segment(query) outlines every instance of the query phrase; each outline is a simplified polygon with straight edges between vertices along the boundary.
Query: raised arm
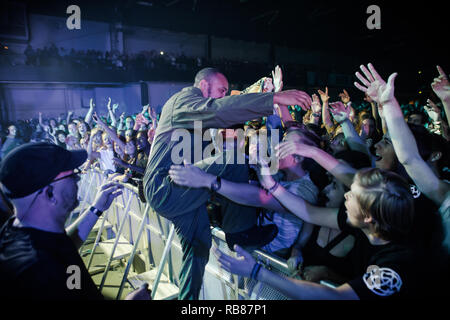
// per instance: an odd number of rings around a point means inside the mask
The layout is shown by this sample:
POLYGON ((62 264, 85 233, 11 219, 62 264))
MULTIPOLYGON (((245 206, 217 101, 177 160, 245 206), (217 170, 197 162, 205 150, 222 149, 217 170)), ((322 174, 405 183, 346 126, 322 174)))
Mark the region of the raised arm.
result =
POLYGON ((108 127, 108 125, 101 120, 100 117, 98 117, 96 113, 94 113, 93 118, 93 119, 101 129, 107 133, 115 143, 117 143, 120 149, 125 152, 125 146, 126 144, 119 138, 114 130, 108 127))
POLYGON ((39 112, 38 115, 39 123, 43 130, 47 132, 49 132, 49 130, 50 126, 45 125, 43 122, 42 116, 42 112, 39 112))
POLYGON ((120 116, 119 115, 119 119, 117 129, 119 131, 124 129, 124 124, 125 112, 122 112, 120 116))
POLYGON ((437 105, 432 101, 429 98, 427 101, 427 106, 423 106, 428 115, 432 121, 433 125, 433 130, 436 134, 441 135, 448 141, 450 141, 449 131, 448 130, 448 126, 444 119, 442 119, 441 115, 441 111, 437 105))
POLYGON ((66 124, 68 125, 71 121, 72 116, 74 112, 70 110, 69 109, 66 119, 66 124))
POLYGON ((147 110, 148 110, 149 106, 149 104, 143 106, 141 112, 137 114, 133 129, 134 131, 138 131, 140 128, 142 124, 144 124, 148 125, 149 121, 146 119, 144 115, 147 110))
POLYGON ((281 143, 275 147, 277 156, 281 159, 289 155, 294 154, 304 157, 310 158, 314 160, 326 170, 329 172, 341 182, 350 188, 355 174, 356 170, 347 164, 339 161, 331 155, 319 148, 301 143, 289 141, 281 143))
POLYGON ((368 65, 369 70, 361 65, 361 69, 367 77, 365 79, 360 73, 358 77, 365 86, 355 82, 356 87, 364 92, 371 92, 375 100, 383 106, 383 112, 396 155, 399 161, 405 168, 408 174, 424 194, 439 205, 445 200, 445 195, 450 189, 449 185, 438 178, 431 169, 421 157, 418 150, 416 142, 413 135, 404 119, 400 106, 394 96, 394 83, 397 73, 391 74, 387 83, 379 75, 371 64, 368 65))
POLYGON ((312 97, 312 102, 311 106, 312 112, 309 123, 316 124, 314 125, 319 125, 322 111, 322 106, 321 108, 319 97, 315 94, 313 94, 312 97))
MULTIPOLYGON (((287 105, 278 105, 274 100, 274 109, 277 115, 280 117, 283 127, 285 127, 285 124, 289 122, 294 120, 288 109, 287 105)), ((274 92, 281 92, 283 87, 282 75, 282 71, 280 67, 277 64, 274 71, 272 71, 272 75, 274 88, 274 92)))
POLYGON ((84 121, 88 124, 90 124, 92 119, 92 116, 95 110, 95 105, 93 101, 93 98, 91 98, 90 101, 90 107, 85 117, 84 121))
POLYGON ((351 150, 358 151, 363 153, 367 155, 372 161, 372 165, 376 164, 375 163, 374 158, 362 138, 358 134, 349 118, 350 114, 350 108, 345 106, 342 102, 337 102, 330 104, 330 110, 334 118, 339 124, 341 127, 347 142, 351 150))
POLYGON ((450 124, 450 84, 447 76, 443 70, 440 66, 437 66, 437 68, 439 75, 437 78, 436 77, 431 85, 431 86, 433 90, 442 102, 447 119, 447 122, 449 126, 450 124))
POLYGON ((113 127, 117 127, 117 123, 114 110, 116 109, 115 106, 119 104, 114 104, 112 108, 111 105, 111 98, 109 98, 107 106, 108 112, 108 114, 111 120, 111 126, 113 127))
POLYGON ((322 120, 325 127, 325 128, 329 134, 331 134, 333 130, 334 124, 331 118, 331 116, 329 111, 329 107, 328 100, 329 102, 328 88, 326 87, 324 92, 320 90, 318 90, 318 92, 322 101, 322 120))

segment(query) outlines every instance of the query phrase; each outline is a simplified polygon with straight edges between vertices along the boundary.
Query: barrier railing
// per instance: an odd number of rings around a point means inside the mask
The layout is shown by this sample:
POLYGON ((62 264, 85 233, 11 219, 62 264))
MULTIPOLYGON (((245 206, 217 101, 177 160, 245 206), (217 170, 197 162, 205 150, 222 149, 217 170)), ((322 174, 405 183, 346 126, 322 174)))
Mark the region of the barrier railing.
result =
MULTIPOLYGON (((116 198, 109 209, 105 212, 94 230, 97 232, 88 263, 88 269, 91 268, 92 259, 96 250, 101 249, 108 257, 99 289, 102 290, 109 270, 113 261, 119 259, 128 259, 116 299, 120 299, 126 282, 130 283, 132 287, 138 287, 144 282, 148 282, 152 291, 153 299, 173 299, 177 297, 179 280, 177 276, 181 267, 182 255, 180 241, 171 222, 153 211, 149 205, 140 201, 137 187, 125 183, 122 196, 116 198), (102 235, 106 229, 107 239, 102 239, 102 235), (135 261, 139 258, 140 265, 135 261), (131 272, 132 265, 135 270, 131 272)), ((285 296, 276 290, 266 285, 247 278, 240 277, 229 273, 220 267, 215 256, 211 250, 209 261, 206 268, 199 299, 232 300, 287 300, 285 296)), ((107 177, 97 169, 89 169, 79 182, 80 211, 90 205, 94 200, 98 187, 106 181, 107 177)), ((252 254, 268 268, 275 272, 288 275, 288 270, 286 261, 261 250, 255 250, 252 254)), ((213 240, 218 247, 227 254, 236 254, 228 249, 225 239, 225 233, 218 227, 211 229, 213 240)))

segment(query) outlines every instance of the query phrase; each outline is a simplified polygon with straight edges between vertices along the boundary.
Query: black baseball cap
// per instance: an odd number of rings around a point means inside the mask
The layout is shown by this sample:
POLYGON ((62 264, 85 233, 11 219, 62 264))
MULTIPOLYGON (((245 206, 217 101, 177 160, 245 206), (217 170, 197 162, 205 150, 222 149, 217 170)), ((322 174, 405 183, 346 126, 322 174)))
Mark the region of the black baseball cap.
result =
POLYGON ((59 173, 77 168, 85 162, 87 158, 87 152, 84 150, 77 150, 69 151, 54 144, 43 142, 37 143, 27 143, 12 150, 0 163, 0 182, 2 190, 7 197, 12 199, 25 197, 41 189, 52 182, 59 173))

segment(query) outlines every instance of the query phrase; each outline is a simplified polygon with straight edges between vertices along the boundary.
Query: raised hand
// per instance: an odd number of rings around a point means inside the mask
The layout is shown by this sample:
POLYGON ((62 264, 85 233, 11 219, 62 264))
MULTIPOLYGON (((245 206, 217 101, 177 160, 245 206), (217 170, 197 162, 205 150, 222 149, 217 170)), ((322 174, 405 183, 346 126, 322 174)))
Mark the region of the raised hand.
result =
POLYGON ((143 106, 142 109, 141 113, 143 113, 141 114, 145 113, 145 111, 147 111, 149 107, 149 104, 147 104, 143 106))
POLYGON ((90 109, 94 109, 95 107, 95 105, 93 101, 93 98, 91 98, 90 101, 90 109))
POLYGON ((116 103, 114 105, 113 103, 112 110, 115 114, 116 109, 120 106, 118 105, 120 104, 116 103))
POLYGON ((439 73, 439 76, 433 80, 433 82, 431 86, 433 90, 436 94, 442 101, 446 101, 450 100, 450 84, 447 76, 443 70, 440 66, 436 66, 439 73))
POLYGON ((311 108, 314 114, 315 113, 320 113, 321 111, 321 103, 320 105, 319 97, 315 94, 313 94, 312 97, 312 101, 311 108))
POLYGON ((360 67, 365 76, 364 78, 359 72, 355 73, 356 77, 361 81, 363 85, 359 84, 358 82, 354 82, 354 84, 357 88, 365 93, 372 99, 376 102, 380 104, 385 104, 394 100, 395 99, 394 94, 394 80, 398 74, 394 73, 389 76, 387 83, 384 81, 374 68, 370 62, 368 65, 369 71, 363 64, 360 67))
POLYGON ((111 110, 111 98, 110 97, 108 98, 107 109, 110 110, 111 110))
POLYGON ((427 99, 427 106, 424 106, 424 108, 428 115, 432 120, 433 122, 440 121, 441 119, 441 111, 437 105, 432 101, 429 99, 427 99))
POLYGON ((212 175, 193 165, 189 164, 185 160, 183 165, 172 165, 169 170, 169 175, 173 182, 179 185, 184 186, 195 188, 209 187, 216 177, 212 175))
POLYGON ((340 97, 342 102, 345 104, 349 103, 350 101, 350 97, 347 91, 344 88, 343 93, 340 93, 339 96, 340 97))
POLYGON ((330 104, 330 111, 334 118, 338 123, 342 123, 345 119, 349 119, 351 110, 350 107, 346 107, 342 102, 335 102, 330 104))
POLYGON ((274 88, 274 92, 279 92, 281 91, 283 87, 282 74, 281 68, 277 65, 274 71, 272 71, 272 75, 274 88))
POLYGON ((286 158, 287 156, 292 155, 298 155, 304 157, 311 158, 313 157, 314 147, 300 142, 286 141, 288 142, 283 142, 276 146, 275 147, 276 152, 276 156, 280 159, 286 158))
POLYGON ((309 109, 312 102, 311 97, 306 93, 302 91, 296 90, 285 90, 287 91, 276 92, 273 97, 274 103, 274 104, 283 105, 298 105, 305 111, 309 109))
POLYGON ((329 98, 328 92, 328 88, 326 87, 324 93, 322 90, 318 90, 318 92, 322 101, 322 103, 324 103, 328 102, 329 98))
POLYGON ((252 255, 237 245, 234 246, 234 249, 238 255, 236 258, 230 256, 224 253, 214 245, 213 252, 222 268, 227 271, 231 273, 239 275, 245 277, 250 278, 253 268, 256 262, 252 255))

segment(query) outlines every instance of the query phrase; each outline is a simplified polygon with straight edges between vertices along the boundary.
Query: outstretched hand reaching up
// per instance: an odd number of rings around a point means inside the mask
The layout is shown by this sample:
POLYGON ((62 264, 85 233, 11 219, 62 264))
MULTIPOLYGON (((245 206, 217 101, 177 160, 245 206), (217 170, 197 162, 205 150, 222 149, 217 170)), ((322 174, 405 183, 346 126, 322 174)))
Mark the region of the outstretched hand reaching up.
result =
POLYGON ((358 82, 354 82, 354 85, 360 90, 368 95, 371 99, 380 104, 385 104, 395 100, 394 93, 395 88, 394 85, 394 80, 398 74, 396 73, 391 74, 388 79, 388 82, 386 83, 377 72, 371 63, 368 64, 368 69, 363 65, 360 66, 362 72, 364 73, 365 77, 358 72, 355 73, 356 77, 360 80, 363 85, 359 84, 358 82))
POLYGON ((272 75, 274 88, 274 92, 278 92, 282 90, 283 87, 282 74, 281 68, 277 65, 274 71, 272 71, 272 75))
POLYGON ((437 68, 439 75, 437 78, 436 77, 431 85, 431 86, 433 90, 436 94, 442 101, 446 101, 450 100, 450 84, 447 76, 443 70, 440 66, 437 66, 437 68))

